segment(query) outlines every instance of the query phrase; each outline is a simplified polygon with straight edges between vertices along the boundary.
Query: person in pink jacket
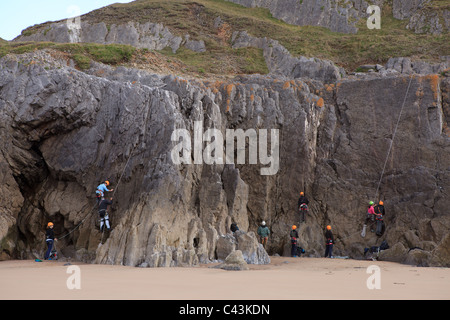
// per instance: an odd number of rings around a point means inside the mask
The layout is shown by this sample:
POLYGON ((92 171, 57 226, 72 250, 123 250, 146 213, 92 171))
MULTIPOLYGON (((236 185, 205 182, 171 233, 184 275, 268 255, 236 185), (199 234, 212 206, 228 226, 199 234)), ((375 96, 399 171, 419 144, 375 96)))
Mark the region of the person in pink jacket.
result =
POLYGON ((376 221, 375 220, 375 216, 376 216, 374 208, 374 202, 370 200, 368 210, 367 209, 367 214, 363 227, 361 234, 362 237, 365 237, 366 233, 366 228, 368 223, 376 221))
POLYGON ((366 222, 365 220, 366 225, 369 221, 374 221, 375 217, 374 202, 372 201, 370 201, 367 213, 366 222))

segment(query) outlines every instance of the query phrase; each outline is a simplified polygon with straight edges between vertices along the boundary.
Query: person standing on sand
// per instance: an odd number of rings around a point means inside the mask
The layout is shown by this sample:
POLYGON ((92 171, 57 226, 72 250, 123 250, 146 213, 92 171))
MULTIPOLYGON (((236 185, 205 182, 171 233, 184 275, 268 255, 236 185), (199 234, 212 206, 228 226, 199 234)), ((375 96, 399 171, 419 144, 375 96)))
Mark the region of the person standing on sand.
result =
POLYGON ((53 229, 54 225, 52 222, 48 222, 47 227, 46 234, 46 238, 47 250, 44 257, 45 260, 49 259, 53 246, 54 241, 57 240, 55 237, 53 229))
POLYGON ((298 239, 299 237, 296 225, 293 225, 292 228, 291 232, 290 230, 291 248, 291 256, 293 257, 297 257, 297 249, 298 239))
POLYGON ((266 222, 264 221, 263 220, 261 224, 258 228, 257 233, 260 237, 261 245, 262 243, 265 249, 266 243, 267 245, 268 236, 270 235, 270 231, 268 227, 266 226, 266 222))
POLYGON ((331 230, 331 226, 329 225, 327 225, 325 235, 326 240, 326 244, 325 257, 333 258, 332 253, 334 238, 331 230))

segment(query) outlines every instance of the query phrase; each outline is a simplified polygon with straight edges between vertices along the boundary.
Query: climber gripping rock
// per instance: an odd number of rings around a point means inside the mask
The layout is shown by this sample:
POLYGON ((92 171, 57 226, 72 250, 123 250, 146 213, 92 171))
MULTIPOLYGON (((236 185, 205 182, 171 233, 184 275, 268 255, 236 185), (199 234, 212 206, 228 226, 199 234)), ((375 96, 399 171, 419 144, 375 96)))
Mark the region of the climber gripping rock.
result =
POLYGON ((308 209, 309 200, 307 198, 304 194, 304 192, 300 192, 300 196, 298 200, 298 210, 300 218, 300 222, 305 222, 305 213, 307 213, 308 209))
POLYGON ((107 211, 108 205, 112 205, 112 198, 109 200, 102 198, 99 204, 98 213, 99 213, 100 223, 100 231, 103 232, 106 225, 106 228, 109 232, 111 229, 109 220, 109 216, 107 211))
POLYGON ((105 195, 105 192, 110 192, 114 190, 115 189, 110 189, 109 191, 108 187, 110 184, 110 183, 107 179, 106 181, 98 186, 96 192, 97 200, 97 204, 99 205, 102 199, 105 195))

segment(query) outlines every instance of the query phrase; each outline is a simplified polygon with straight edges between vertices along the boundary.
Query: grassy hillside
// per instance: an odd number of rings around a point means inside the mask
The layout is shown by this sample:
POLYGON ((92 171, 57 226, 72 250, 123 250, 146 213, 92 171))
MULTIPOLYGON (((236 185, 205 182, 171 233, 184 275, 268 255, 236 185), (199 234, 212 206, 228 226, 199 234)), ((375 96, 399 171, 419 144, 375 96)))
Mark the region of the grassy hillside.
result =
MULTIPOLYGON (((360 64, 375 63, 384 64, 390 57, 405 56, 437 62, 439 56, 446 55, 450 52, 448 33, 442 35, 418 34, 406 29, 407 21, 394 20, 390 6, 384 6, 382 12, 381 30, 369 30, 366 26, 366 20, 361 20, 358 24, 359 30, 357 34, 344 34, 336 33, 320 27, 290 25, 274 18, 267 9, 257 8, 248 8, 222 0, 140 0, 125 4, 116 4, 99 9, 82 16, 82 20, 93 22, 103 21, 108 25, 131 21, 144 22, 148 21, 161 23, 168 27, 174 34, 182 36, 189 34, 191 39, 205 41, 207 52, 197 53, 181 47, 175 55, 171 50, 163 50, 157 53, 165 56, 168 62, 177 61, 182 63, 187 71, 200 73, 228 74, 245 73, 267 73, 261 50, 253 48, 239 49, 231 49, 231 36, 234 31, 246 30, 250 34, 257 37, 267 37, 277 40, 293 54, 328 59, 350 71, 355 70, 360 64), (217 29, 214 22, 218 16, 224 23, 217 29)), ((35 47, 50 47, 67 52, 78 58, 80 67, 85 67, 90 59, 114 64, 132 61, 144 61, 146 51, 130 49, 125 50, 126 46, 107 46, 82 44, 68 45, 30 43, 26 44, 10 44, 0 44, 0 56, 10 52, 17 52, 31 50, 35 47), (111 59, 102 55, 107 55, 118 48, 122 48, 111 59), (122 56, 121 50, 127 53, 122 56)), ((23 31, 29 34, 48 26, 44 24, 31 27, 23 31)), ((442 0, 437 0, 435 5, 442 5, 442 0)))

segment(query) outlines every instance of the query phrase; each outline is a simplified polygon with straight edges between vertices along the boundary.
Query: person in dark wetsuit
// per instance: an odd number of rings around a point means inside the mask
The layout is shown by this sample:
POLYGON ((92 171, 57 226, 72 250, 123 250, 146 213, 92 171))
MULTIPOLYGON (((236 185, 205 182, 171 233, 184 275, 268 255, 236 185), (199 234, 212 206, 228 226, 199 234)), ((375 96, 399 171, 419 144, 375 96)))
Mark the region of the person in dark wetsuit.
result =
POLYGON ((333 258, 332 251, 334 242, 334 238, 331 230, 331 226, 329 225, 327 225, 325 235, 326 241, 325 246, 326 244, 325 257, 333 258))
POLYGON ((53 246, 54 241, 58 239, 55 238, 53 227, 54 227, 54 224, 51 222, 50 221, 47 225, 46 234, 46 238, 47 250, 44 257, 45 260, 49 259, 53 246))
POLYGON ((305 213, 307 213, 308 209, 309 200, 307 198, 304 194, 304 192, 300 192, 300 196, 298 200, 298 207, 297 205, 299 216, 300 222, 305 222, 305 213))
POLYGON ((112 203, 112 198, 109 200, 102 198, 99 204, 98 211, 100 219, 100 231, 103 231, 105 224, 108 231, 111 230, 108 213, 107 211, 108 205, 111 205, 112 203))

